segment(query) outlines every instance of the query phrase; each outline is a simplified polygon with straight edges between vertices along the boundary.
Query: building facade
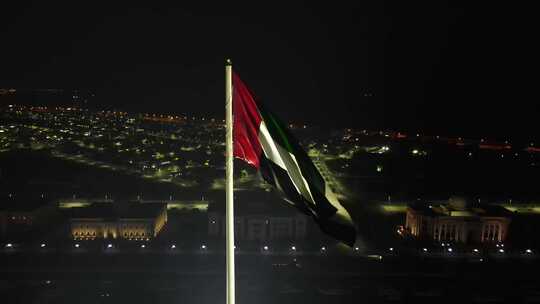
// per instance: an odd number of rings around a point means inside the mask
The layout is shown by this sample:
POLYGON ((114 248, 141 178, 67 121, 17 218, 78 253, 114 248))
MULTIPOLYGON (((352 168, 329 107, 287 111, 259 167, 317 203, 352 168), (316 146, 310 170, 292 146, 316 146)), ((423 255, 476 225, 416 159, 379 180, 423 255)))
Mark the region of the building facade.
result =
POLYGON ((73 239, 78 240, 111 239, 140 240, 149 240, 155 238, 166 224, 167 220, 167 209, 165 204, 148 204, 128 203, 123 205, 115 203, 116 204, 94 204, 88 207, 78 208, 72 208, 80 210, 73 210, 70 220, 70 232, 73 239))
MULTIPOLYGON (((259 241, 287 239, 294 240, 304 239, 307 234, 307 228, 308 222, 306 216, 286 206, 282 206, 280 202, 267 203, 263 202, 246 202, 235 204, 235 238, 240 240, 259 241)), ((225 236, 225 212, 224 203, 213 203, 209 205, 208 214, 208 232, 210 236, 219 237, 225 236)))
POLYGON ((407 233, 418 239, 431 240, 442 242, 447 241, 461 243, 491 243, 504 242, 507 238, 509 226, 511 221, 511 212, 502 207, 493 205, 486 205, 472 206, 463 198, 454 197, 450 199, 448 204, 435 206, 429 205, 424 205, 408 206, 407 211, 405 228, 407 233))

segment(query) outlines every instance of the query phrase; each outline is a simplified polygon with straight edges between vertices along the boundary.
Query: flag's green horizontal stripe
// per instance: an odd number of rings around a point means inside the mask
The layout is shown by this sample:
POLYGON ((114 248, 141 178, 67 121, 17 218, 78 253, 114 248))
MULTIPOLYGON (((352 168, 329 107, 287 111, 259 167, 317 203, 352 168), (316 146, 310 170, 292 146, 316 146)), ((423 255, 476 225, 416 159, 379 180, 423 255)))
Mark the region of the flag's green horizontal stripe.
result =
POLYGON ((260 113, 274 141, 281 146, 291 153, 294 153, 294 148, 292 144, 289 139, 288 133, 285 128, 273 114, 273 113, 269 112, 264 109, 260 109, 260 113))

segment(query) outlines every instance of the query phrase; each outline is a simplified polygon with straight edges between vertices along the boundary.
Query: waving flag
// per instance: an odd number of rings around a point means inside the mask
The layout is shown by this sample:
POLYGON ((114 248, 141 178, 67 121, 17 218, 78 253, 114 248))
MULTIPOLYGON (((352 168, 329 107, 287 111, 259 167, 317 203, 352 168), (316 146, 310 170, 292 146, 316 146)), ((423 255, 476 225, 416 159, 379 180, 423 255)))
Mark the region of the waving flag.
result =
POLYGON ((237 74, 233 73, 233 135, 234 157, 241 159, 260 171, 264 180, 276 188, 282 195, 284 199, 304 213, 312 217, 324 232, 353 247, 356 239, 356 231, 352 220, 346 209, 342 206, 309 157, 283 123, 271 112, 255 100, 253 95, 237 74))

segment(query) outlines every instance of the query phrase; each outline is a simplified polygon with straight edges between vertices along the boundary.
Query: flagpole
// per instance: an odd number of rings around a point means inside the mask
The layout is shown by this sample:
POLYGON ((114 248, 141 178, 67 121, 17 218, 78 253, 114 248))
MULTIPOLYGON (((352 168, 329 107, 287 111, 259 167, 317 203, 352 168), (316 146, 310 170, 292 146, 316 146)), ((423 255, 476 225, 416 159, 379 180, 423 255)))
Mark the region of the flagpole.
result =
POLYGON ((226 294, 226 304, 235 304, 235 277, 234 248, 234 232, 233 185, 233 126, 232 103, 232 63, 230 59, 227 59, 225 67, 226 103, 226 287, 227 289, 226 294))

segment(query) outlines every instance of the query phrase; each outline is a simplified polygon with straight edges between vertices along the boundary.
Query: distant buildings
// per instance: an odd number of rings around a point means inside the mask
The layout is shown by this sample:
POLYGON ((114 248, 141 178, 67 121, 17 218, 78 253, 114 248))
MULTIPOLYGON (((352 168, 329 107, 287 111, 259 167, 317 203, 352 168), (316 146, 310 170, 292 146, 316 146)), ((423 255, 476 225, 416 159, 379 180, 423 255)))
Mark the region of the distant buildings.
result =
MULTIPOLYGON (((307 217, 294 209, 286 206, 281 202, 272 202, 250 201, 245 199, 235 203, 235 237, 240 240, 259 241, 285 239, 304 239, 307 234, 307 217)), ((214 202, 209 205, 208 210, 208 232, 210 236, 225 236, 225 206, 224 202, 214 202)))
POLYGON ((421 205, 423 206, 415 205, 407 207, 406 222, 406 232, 418 239, 464 243, 479 243, 504 242, 508 234, 508 230, 511 219, 511 212, 501 206, 487 205, 471 206, 467 200, 457 197, 452 197, 446 205, 431 206, 421 205))
POLYGON ((70 229, 71 235, 75 240, 114 239, 137 240, 149 240, 156 237, 167 222, 167 209, 165 204, 116 203, 112 204, 102 204, 97 203, 87 207, 72 208, 70 218, 70 229))

